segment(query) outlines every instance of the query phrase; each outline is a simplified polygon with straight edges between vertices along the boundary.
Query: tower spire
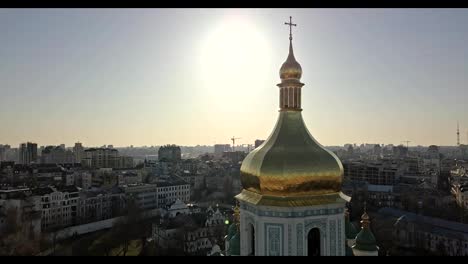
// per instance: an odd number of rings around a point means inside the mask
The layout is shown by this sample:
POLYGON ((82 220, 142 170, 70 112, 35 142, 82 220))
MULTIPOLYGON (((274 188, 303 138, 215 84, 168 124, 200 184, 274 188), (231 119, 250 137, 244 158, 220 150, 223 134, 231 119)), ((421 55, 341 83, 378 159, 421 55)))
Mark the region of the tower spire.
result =
POLYGON ((301 111, 301 88, 304 84, 299 81, 302 75, 302 69, 300 64, 296 60, 294 56, 292 45, 292 26, 297 26, 297 24, 292 23, 292 18, 290 15, 290 21, 283 23, 289 26, 290 31, 289 36, 290 45, 289 46, 289 53, 287 58, 280 69, 280 75, 281 83, 277 85, 280 89, 280 107, 281 111, 285 110, 292 111, 301 111))
POLYGON ((290 43, 289 48, 289 52, 287 61, 295 61, 293 50, 292 43, 292 28, 293 26, 297 26, 297 24, 292 23, 292 16, 290 16, 290 21, 288 22, 284 22, 284 24, 289 26, 290 31, 289 36, 290 43))
POLYGON ((361 215, 361 220, 362 228, 369 228, 369 226, 370 222, 369 217, 367 213, 367 204, 368 203, 364 202, 364 212, 362 216, 361 215))
POLYGON ((288 22, 283 23, 286 25, 289 25, 290 29, 290 31, 289 38, 291 44, 292 41, 292 26, 297 26, 297 24, 293 24, 292 21, 292 16, 290 16, 290 20, 288 24, 288 22))
POLYGON ((460 138, 459 127, 459 123, 457 120, 457 146, 461 145, 460 144, 460 138))

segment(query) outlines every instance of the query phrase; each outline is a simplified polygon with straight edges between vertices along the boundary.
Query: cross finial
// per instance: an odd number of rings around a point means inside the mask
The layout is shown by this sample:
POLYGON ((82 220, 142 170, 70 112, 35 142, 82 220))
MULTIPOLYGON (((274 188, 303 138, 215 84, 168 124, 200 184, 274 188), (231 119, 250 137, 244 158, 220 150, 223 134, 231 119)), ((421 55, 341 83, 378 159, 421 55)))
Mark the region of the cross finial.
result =
POLYGON ((290 29, 290 33, 289 40, 292 40, 292 26, 297 26, 297 24, 293 24, 292 21, 292 16, 290 16, 290 20, 288 24, 288 22, 283 23, 286 25, 289 25, 290 29))

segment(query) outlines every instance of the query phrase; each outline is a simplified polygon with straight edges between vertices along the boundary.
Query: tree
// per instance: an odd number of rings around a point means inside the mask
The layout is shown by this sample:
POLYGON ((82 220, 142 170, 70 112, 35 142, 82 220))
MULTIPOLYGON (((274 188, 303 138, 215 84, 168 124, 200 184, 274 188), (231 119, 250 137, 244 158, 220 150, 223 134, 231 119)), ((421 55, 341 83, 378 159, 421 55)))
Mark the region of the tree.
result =
POLYGON ((224 195, 224 202, 229 201, 230 201, 233 199, 233 195, 232 180, 230 177, 231 176, 225 176, 223 187, 224 195))
POLYGON ((143 211, 139 208, 134 199, 129 199, 127 202, 126 212, 124 216, 119 220, 115 223, 111 231, 110 237, 105 239, 109 243, 113 241, 119 241, 119 245, 123 245, 122 252, 124 257, 127 254, 131 240, 141 238, 142 234, 144 234, 146 225, 140 225, 143 218, 143 211))
POLYGON ((33 215, 29 213, 18 213, 18 208, 8 208, 7 213, 6 226, 2 235, 0 238, 0 255, 6 256, 15 255, 19 255, 23 256, 34 255, 40 252, 40 238, 36 237, 31 240, 32 232, 31 228, 33 219, 33 215))
POLYGON ((98 239, 94 241, 89 248, 89 251, 90 255, 100 256, 101 255, 109 256, 113 248, 114 248, 119 246, 118 235, 115 231, 116 230, 111 229, 103 235, 98 239))

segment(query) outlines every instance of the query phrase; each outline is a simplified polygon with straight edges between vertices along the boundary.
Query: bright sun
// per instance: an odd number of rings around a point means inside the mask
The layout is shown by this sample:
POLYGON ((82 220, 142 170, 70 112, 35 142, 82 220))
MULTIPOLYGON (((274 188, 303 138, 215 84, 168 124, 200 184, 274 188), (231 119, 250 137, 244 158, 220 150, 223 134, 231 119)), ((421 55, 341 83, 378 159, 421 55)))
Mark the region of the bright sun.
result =
POLYGON ((219 98, 226 103, 226 100, 231 101, 243 100, 255 86, 264 85, 268 75, 270 60, 270 46, 259 30, 255 28, 255 24, 244 18, 233 17, 224 20, 211 32, 207 36, 205 40, 202 44, 202 48, 200 56, 201 74, 202 79, 205 90, 212 99, 219 98))

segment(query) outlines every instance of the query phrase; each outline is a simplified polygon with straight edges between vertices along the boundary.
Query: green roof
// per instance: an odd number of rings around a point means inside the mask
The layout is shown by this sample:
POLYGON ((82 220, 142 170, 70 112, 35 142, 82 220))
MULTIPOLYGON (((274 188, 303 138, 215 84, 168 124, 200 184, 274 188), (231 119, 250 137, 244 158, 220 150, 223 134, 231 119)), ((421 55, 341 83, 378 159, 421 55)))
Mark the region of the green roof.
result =
POLYGON ((232 237, 233 236, 236 234, 237 230, 236 224, 234 223, 233 223, 229 226, 227 234, 227 240, 229 241, 232 237))
POLYGON ((357 234, 356 238, 355 243, 352 247, 363 251, 375 251, 379 250, 376 244, 376 240, 374 236, 369 228, 362 228, 360 232, 357 234))
POLYGON ((355 226, 349 220, 349 218, 346 218, 345 221, 345 230, 346 238, 349 239, 355 239, 358 233, 358 232, 355 226))
POLYGON ((230 256, 234 256, 232 255, 239 256, 240 254, 240 236, 238 232, 236 232, 236 233, 229 241, 229 248, 228 252, 230 256))
POLYGON ((348 256, 354 256, 354 254, 351 248, 347 245, 345 247, 345 255, 348 256))

